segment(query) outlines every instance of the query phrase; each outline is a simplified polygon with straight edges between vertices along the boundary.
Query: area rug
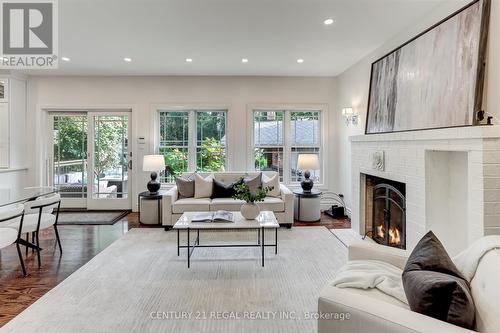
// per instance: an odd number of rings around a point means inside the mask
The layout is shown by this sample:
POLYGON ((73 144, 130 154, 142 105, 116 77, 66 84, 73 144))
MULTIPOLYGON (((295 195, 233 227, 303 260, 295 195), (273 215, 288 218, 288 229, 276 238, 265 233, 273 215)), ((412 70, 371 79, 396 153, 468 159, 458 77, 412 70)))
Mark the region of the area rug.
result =
POLYGON ((59 216, 58 225, 112 225, 124 217, 129 214, 130 211, 60 211, 59 216))
MULTIPOLYGON (((166 232, 159 229, 133 229, 118 240, 0 329, 1 332, 234 332, 317 332, 316 314, 318 297, 322 288, 333 279, 335 272, 347 261, 347 249, 325 227, 303 227, 290 229, 280 229, 278 255, 274 254, 274 248, 267 248, 265 267, 261 267, 259 248, 197 248, 194 252, 190 269, 187 268, 186 250, 181 250, 181 256, 177 256, 177 233, 173 231, 166 232)), ((201 243, 234 241, 257 242, 256 231, 232 231, 219 233, 206 231, 201 233, 201 243)), ((269 241, 274 241, 274 233, 269 233, 269 241)))

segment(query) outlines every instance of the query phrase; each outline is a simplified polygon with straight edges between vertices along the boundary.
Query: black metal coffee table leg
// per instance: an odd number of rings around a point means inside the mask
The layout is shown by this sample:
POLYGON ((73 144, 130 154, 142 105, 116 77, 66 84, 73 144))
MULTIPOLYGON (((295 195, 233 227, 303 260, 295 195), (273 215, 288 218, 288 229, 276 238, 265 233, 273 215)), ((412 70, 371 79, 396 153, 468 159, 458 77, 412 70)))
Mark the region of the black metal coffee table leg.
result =
POLYGON ((178 256, 180 256, 180 231, 181 230, 177 229, 177 248, 178 256))

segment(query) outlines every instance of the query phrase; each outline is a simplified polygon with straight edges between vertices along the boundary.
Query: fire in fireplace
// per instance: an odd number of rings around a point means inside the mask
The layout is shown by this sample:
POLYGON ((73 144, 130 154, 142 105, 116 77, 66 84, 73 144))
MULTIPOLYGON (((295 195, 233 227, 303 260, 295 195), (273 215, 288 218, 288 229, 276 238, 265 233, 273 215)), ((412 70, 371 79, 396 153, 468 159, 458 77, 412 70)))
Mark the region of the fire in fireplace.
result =
POLYGON ((366 223, 366 234, 371 236, 377 243, 389 246, 406 249, 406 225, 405 188, 405 184, 378 177, 366 175, 365 201, 366 223))

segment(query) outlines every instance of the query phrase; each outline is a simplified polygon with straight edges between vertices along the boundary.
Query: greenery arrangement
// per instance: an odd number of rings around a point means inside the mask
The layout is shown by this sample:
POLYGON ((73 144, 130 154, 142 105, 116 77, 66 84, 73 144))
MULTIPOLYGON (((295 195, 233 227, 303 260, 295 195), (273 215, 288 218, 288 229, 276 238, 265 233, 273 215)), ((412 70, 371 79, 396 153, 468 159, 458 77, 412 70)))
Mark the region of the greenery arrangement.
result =
POLYGON ((241 184, 237 185, 234 186, 236 192, 232 199, 236 199, 243 200, 248 203, 262 202, 267 195, 269 191, 273 190, 273 187, 259 187, 256 193, 252 194, 250 190, 248 185, 246 183, 242 182, 241 184))

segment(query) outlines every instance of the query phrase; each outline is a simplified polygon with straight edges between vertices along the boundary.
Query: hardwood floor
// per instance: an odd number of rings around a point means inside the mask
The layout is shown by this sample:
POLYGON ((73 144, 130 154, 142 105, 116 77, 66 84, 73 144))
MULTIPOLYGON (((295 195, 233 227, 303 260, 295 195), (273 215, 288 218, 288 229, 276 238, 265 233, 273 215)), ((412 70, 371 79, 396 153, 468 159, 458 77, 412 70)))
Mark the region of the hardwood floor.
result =
POLYGON ((323 213, 322 212, 320 221, 316 222, 308 222, 294 221, 294 226, 298 227, 303 226, 324 226, 328 228, 329 229, 347 229, 351 228, 351 223, 349 218, 347 218, 335 219, 323 213))
MULTIPOLYGON (((41 232, 40 242, 43 249, 42 254, 42 268, 38 269, 36 257, 36 253, 29 251, 25 261, 28 274, 27 278, 22 277, 19 261, 15 246, 10 246, 0 251, 0 327, 6 323, 86 263, 96 255, 124 234, 131 228, 140 227, 137 213, 132 213, 113 225, 85 226, 59 226, 63 250, 62 257, 56 247, 55 237, 52 228, 41 232)), ((306 223, 295 221, 294 226, 324 226, 328 228, 350 228, 350 220, 335 220, 323 214, 320 222, 306 223)))

